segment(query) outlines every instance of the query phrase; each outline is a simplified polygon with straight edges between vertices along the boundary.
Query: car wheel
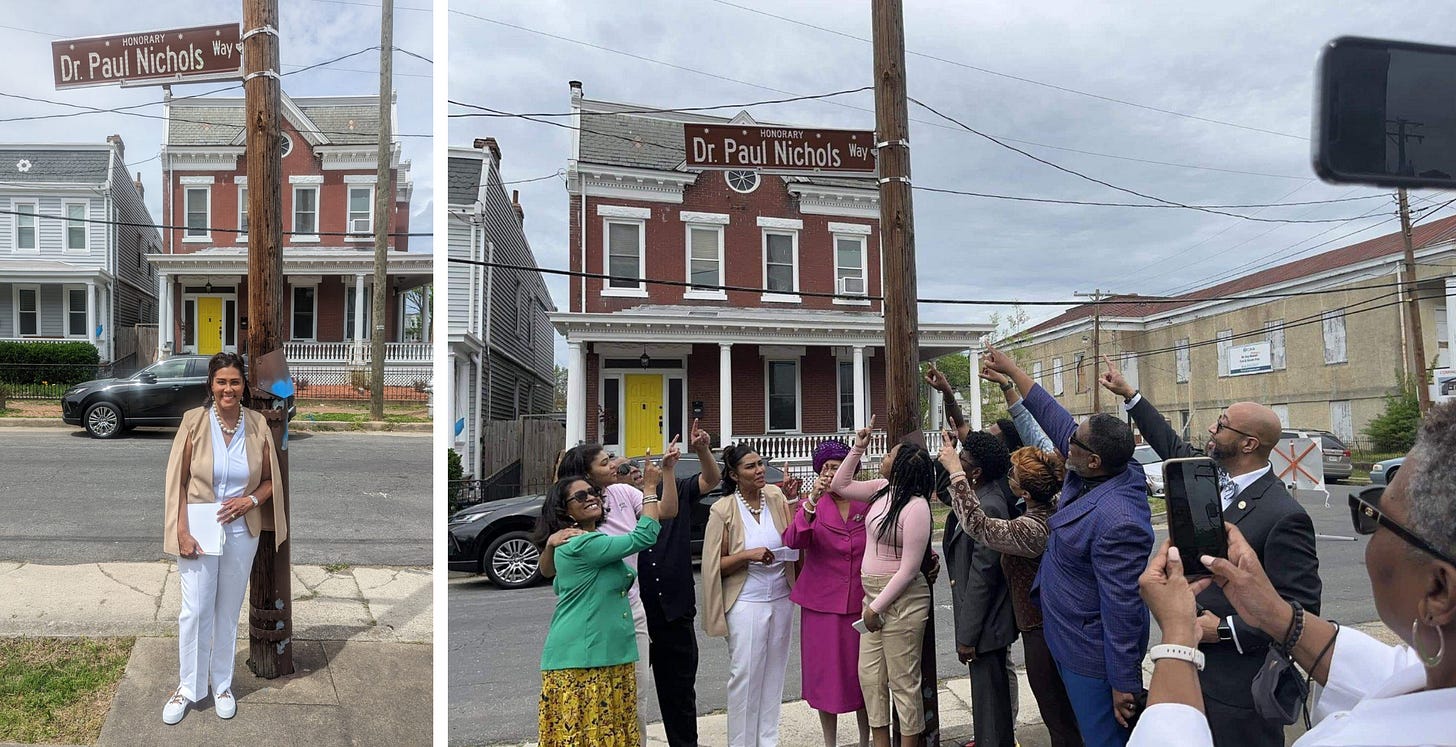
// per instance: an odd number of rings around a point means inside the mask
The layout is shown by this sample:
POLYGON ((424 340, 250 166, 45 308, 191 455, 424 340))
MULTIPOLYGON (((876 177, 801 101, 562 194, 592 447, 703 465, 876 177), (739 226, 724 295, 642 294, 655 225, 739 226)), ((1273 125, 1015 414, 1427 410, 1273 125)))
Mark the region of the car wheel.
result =
POLYGON ((498 588, 513 589, 522 588, 536 583, 542 577, 539 569, 540 551, 529 541, 529 534, 524 531, 512 531, 504 534, 490 543, 482 558, 482 566, 486 575, 498 588))
POLYGON ((112 438, 119 434, 124 428, 124 422, 120 410, 115 404, 108 402, 97 402, 86 409, 83 419, 83 424, 86 430, 92 437, 100 439, 112 438))

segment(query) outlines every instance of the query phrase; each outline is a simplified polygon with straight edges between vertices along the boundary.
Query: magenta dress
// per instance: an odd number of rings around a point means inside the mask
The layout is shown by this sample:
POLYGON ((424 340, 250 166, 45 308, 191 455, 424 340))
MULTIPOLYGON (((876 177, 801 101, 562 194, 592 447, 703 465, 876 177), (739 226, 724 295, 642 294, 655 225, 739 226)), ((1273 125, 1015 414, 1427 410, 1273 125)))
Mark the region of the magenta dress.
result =
POLYGON ((802 696, 816 710, 838 714, 853 712, 865 707, 858 674, 859 635, 851 625, 861 617, 864 593, 860 578, 862 560, 865 550, 865 515, 870 504, 851 500, 848 521, 842 517, 830 494, 820 499, 813 523, 808 522, 801 506, 784 534, 785 545, 801 551, 802 568, 789 598, 801 607, 801 640, 802 696))

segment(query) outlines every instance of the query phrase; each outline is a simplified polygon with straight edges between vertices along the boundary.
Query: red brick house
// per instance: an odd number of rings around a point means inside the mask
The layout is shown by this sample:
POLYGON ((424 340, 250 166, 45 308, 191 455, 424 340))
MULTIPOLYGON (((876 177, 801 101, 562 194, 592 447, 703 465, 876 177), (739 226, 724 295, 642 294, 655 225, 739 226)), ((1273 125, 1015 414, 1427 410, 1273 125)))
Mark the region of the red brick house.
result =
MULTIPOLYGON (((567 443, 600 442, 625 454, 658 453, 697 416, 719 443, 753 440, 780 460, 802 460, 826 434, 847 434, 875 412, 884 413, 883 321, 880 302, 881 278, 878 191, 874 178, 785 177, 746 171, 697 171, 684 168, 683 123, 756 124, 745 112, 730 120, 692 114, 623 112, 648 108, 584 99, 580 83, 572 82, 572 103, 577 131, 568 170, 571 270, 613 276, 571 280, 568 310, 550 316, 568 342, 567 443), (649 283, 643 279, 673 281, 680 285, 649 283)), ((990 326, 921 324, 919 341, 922 360, 976 346, 990 326)))

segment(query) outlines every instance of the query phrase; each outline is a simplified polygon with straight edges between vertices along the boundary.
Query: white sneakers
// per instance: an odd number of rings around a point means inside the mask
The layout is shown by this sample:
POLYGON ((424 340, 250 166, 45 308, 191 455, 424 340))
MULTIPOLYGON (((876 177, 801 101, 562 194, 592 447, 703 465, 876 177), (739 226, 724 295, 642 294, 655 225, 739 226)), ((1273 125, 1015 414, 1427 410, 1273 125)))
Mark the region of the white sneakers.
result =
POLYGON ((214 700, 215 710, 218 716, 223 719, 232 719, 236 713, 236 702, 230 690, 219 694, 214 695, 214 700))
POLYGON ((174 725, 180 722, 184 717, 191 702, 182 693, 181 687, 178 688, 164 706, 163 715, 163 720, 165 724, 174 725))

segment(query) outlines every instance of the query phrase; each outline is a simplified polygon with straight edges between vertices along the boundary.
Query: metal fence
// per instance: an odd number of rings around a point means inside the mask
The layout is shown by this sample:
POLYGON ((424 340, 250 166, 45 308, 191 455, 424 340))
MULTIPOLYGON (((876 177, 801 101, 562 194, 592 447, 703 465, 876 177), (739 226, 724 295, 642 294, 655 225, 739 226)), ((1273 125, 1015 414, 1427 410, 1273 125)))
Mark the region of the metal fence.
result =
POLYGON ((65 391, 75 384, 95 379, 113 377, 118 370, 112 363, 96 364, 0 364, 0 389, 4 390, 5 398, 20 400, 58 400, 65 391))
MULTIPOLYGON (((371 395, 371 373, 368 368, 298 365, 290 364, 289 369, 295 384, 297 399, 356 400, 368 400, 371 395)), ((393 402, 428 401, 432 388, 433 366, 386 366, 384 373, 384 400, 393 402)))

